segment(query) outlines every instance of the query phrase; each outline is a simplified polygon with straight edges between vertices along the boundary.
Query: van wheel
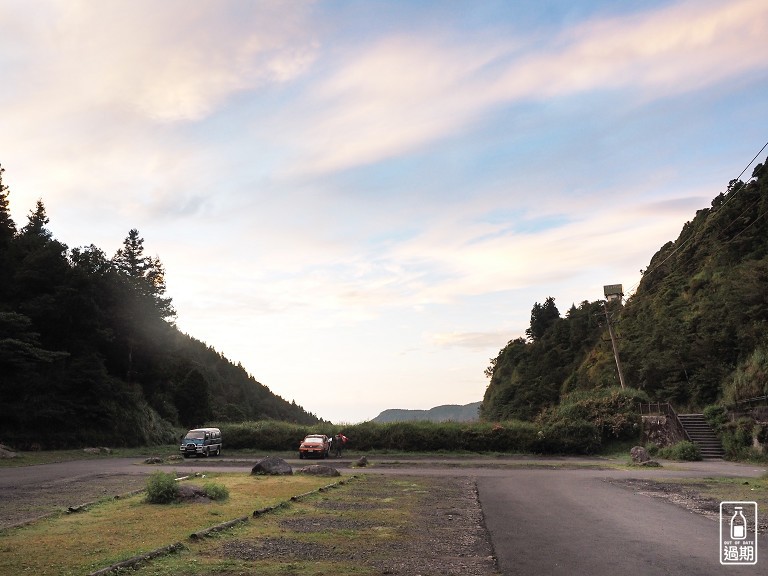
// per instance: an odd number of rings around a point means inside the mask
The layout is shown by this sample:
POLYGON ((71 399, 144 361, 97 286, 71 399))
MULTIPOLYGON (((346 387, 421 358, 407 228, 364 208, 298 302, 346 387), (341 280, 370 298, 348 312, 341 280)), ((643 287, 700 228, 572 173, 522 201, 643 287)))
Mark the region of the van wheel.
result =
POLYGON ((219 447, 217 447, 215 454, 216 457, 220 456, 221 448, 219 447))

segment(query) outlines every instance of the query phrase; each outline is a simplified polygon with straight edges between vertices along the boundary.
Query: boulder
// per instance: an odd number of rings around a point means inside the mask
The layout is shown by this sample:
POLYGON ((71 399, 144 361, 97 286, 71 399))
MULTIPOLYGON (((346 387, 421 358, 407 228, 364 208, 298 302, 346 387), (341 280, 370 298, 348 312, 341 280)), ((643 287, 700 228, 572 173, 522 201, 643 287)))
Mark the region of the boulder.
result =
POLYGON ((210 499, 203 488, 193 485, 182 484, 178 486, 178 499, 183 501, 202 502, 210 502, 210 499))
POLYGON ((162 458, 158 457, 150 457, 146 459, 145 459, 144 463, 147 464, 163 464, 164 462, 162 458))
POLYGON ((4 445, 0 444, 0 459, 11 459, 17 457, 17 453, 12 450, 8 447, 4 445))
POLYGON ((313 475, 334 477, 335 476, 340 476, 340 473, 337 469, 330 466, 316 464, 318 465, 311 465, 297 470, 297 473, 313 475))
POLYGON ((366 456, 362 456, 356 461, 355 466, 358 467, 365 467, 368 465, 368 461, 366 456))
POLYGON ((83 449, 83 452, 91 454, 111 454, 112 450, 106 447, 88 447, 83 449))
POLYGON ((630 456, 633 464, 640 464, 651 460, 650 456, 645 448, 641 446, 636 446, 632 448, 631 447, 630 456))
POLYGON ((291 466, 284 460, 275 456, 269 456, 258 460, 253 467, 251 473, 253 475, 291 475, 293 472, 291 466))

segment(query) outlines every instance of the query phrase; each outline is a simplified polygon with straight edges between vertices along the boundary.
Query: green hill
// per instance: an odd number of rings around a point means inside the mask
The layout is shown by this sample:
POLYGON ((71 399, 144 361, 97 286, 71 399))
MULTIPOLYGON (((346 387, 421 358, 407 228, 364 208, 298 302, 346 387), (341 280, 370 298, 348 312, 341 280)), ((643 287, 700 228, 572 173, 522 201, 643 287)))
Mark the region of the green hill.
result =
POLYGON ((385 410, 371 421, 378 423, 384 423, 414 421, 446 422, 450 421, 457 422, 462 422, 475 421, 479 419, 478 412, 482 402, 476 402, 465 405, 444 405, 435 407, 428 410, 394 409, 385 410))
MULTIPOLYGON (((699 409, 714 403, 731 403, 741 399, 768 394, 768 169, 760 163, 748 182, 732 181, 725 192, 716 196, 709 207, 698 211, 674 242, 667 243, 652 257, 635 293, 625 302, 608 303, 607 310, 618 336, 619 352, 627 385, 645 392, 651 399, 671 402, 682 409, 699 409)), ((533 306, 527 337, 509 341, 485 372, 490 378, 481 409, 482 418, 493 420, 509 418, 533 419, 545 408, 558 404, 563 395, 572 391, 618 386, 617 370, 606 327, 606 311, 602 301, 573 304, 563 318, 552 297, 533 306)))
POLYGON ((269 419, 311 424, 319 418, 278 396, 212 348, 175 328, 172 301, 165 295, 165 270, 158 258, 144 256, 143 239, 131 229, 121 249, 111 258, 94 245, 71 249, 53 237, 42 200, 29 215, 27 224, 18 230, 9 213, 9 193, 0 173, 0 398, 0 441, 21 448, 35 446, 46 448, 80 446, 88 444, 127 446, 174 441, 177 427, 193 427, 208 421, 235 421, 269 419))

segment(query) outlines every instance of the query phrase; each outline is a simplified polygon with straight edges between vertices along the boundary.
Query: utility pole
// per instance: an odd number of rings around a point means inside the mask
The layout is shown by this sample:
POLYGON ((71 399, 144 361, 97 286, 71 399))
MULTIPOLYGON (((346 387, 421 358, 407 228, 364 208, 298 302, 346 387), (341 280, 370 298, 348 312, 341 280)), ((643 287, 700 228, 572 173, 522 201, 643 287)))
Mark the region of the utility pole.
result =
POLYGON ((621 388, 625 389, 625 384, 617 346, 616 337, 611 320, 611 316, 608 311, 607 302, 619 301, 620 304, 623 296, 623 289, 622 284, 604 285, 604 294, 606 299, 604 302, 604 311, 612 346, 621 388))
POLYGON ((607 306, 607 301, 604 301, 604 307, 605 315, 614 355, 621 388, 625 390, 625 384, 617 347, 616 338, 611 321, 607 306))

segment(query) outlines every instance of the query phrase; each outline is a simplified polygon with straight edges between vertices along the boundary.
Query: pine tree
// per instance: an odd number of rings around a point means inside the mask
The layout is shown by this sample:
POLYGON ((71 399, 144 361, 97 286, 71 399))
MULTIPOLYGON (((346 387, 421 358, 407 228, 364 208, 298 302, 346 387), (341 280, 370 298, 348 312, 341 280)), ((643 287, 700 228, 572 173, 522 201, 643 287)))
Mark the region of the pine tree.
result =
POLYGON ((15 235, 16 231, 15 224, 10 214, 9 203, 9 188, 2 182, 2 175, 5 170, 0 164, 0 247, 4 247, 8 245, 15 235))
POLYGON ((170 298, 164 297, 166 289, 164 266, 158 257, 144 256, 144 239, 140 237, 138 229, 131 229, 123 244, 123 248, 119 249, 111 261, 116 269, 127 277, 140 298, 146 298, 152 302, 156 312, 165 320, 176 315, 172 307, 170 298))
POLYGON ((49 222, 44 204, 41 199, 37 200, 35 210, 30 212, 28 216, 28 224, 22 228, 21 233, 23 235, 34 235, 47 240, 52 238, 52 233, 45 227, 49 222))

